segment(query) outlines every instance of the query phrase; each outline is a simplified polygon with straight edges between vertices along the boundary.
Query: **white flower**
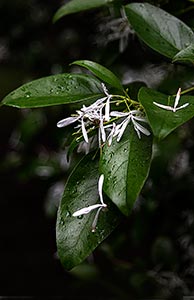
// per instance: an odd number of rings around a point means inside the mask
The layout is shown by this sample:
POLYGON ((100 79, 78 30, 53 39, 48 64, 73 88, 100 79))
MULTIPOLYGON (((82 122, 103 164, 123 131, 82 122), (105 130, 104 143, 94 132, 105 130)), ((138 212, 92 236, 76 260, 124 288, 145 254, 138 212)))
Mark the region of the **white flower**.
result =
POLYGON ((99 29, 101 33, 99 37, 98 38, 98 43, 103 45, 113 41, 118 40, 119 42, 119 52, 122 53, 126 48, 128 44, 129 35, 134 35, 134 31, 130 25, 126 16, 124 9, 121 9, 121 17, 112 19, 111 17, 107 17, 103 19, 103 24, 100 24, 99 29))
POLYGON ((100 211, 104 208, 105 208, 108 206, 104 203, 103 198, 102 191, 104 179, 104 175, 102 173, 99 178, 98 185, 98 191, 100 200, 100 204, 95 204, 81 209, 73 213, 72 216, 75 217, 81 216, 85 214, 87 214, 96 209, 98 209, 94 218, 92 225, 92 232, 95 232, 98 219, 100 211))
POLYGON ((113 128, 108 138, 108 144, 111 144, 112 140, 112 136, 113 137, 117 136, 117 142, 119 142, 123 135, 126 128, 130 121, 131 121, 137 134, 140 139, 141 137, 141 133, 143 133, 145 135, 149 136, 150 134, 149 130, 140 124, 139 125, 138 121, 147 123, 147 121, 140 111, 136 110, 133 110, 129 112, 123 112, 113 111, 109 114, 112 116, 117 117, 125 117, 125 119, 119 124, 113 127, 113 128))
POLYGON ((181 88, 179 88, 177 92, 173 108, 172 106, 168 106, 155 102, 152 103, 159 107, 163 109, 168 110, 173 112, 177 112, 176 111, 186 107, 190 104, 188 103, 186 103, 179 107, 177 107, 180 99, 181 93, 181 88))
POLYGON ((61 128, 69 125, 78 121, 82 124, 80 124, 76 128, 81 128, 82 134, 86 143, 90 142, 89 141, 87 129, 88 126, 99 124, 99 145, 101 145, 101 139, 104 143, 106 140, 106 136, 104 126, 104 121, 108 122, 110 119, 110 100, 112 96, 108 92, 108 91, 103 83, 102 82, 102 86, 105 96, 105 97, 99 99, 95 102, 89 106, 87 108, 84 104, 81 109, 76 111, 77 115, 69 117, 66 118, 61 120, 57 123, 57 127, 61 128), (103 113, 103 108, 105 111, 104 116, 103 113))

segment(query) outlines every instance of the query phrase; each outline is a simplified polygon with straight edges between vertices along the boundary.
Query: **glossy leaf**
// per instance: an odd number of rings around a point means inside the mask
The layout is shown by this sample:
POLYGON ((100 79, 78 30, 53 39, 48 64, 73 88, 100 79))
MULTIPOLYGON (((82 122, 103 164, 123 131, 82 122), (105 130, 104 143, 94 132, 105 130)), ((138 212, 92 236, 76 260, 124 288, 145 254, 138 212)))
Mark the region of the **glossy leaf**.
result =
POLYGON ((100 162, 100 170, 105 176, 104 190, 111 200, 116 204, 123 214, 128 215, 131 211, 132 207, 140 192, 148 175, 149 170, 151 161, 152 149, 152 137, 143 136, 139 139, 132 125, 128 126, 121 140, 118 143, 115 138, 112 144, 109 148, 108 144, 104 146, 102 156, 100 162))
POLYGON ((104 6, 113 2, 113 0, 83 0, 71 0, 58 9, 53 18, 54 23, 55 22, 61 18, 67 15, 91 9, 94 9, 99 7, 104 6))
POLYGON ((177 18, 173 16, 161 9, 148 3, 132 3, 124 7, 128 18, 130 23, 137 34, 147 45, 156 51, 167 57, 172 58, 181 50, 184 49, 194 42, 194 34, 190 27, 177 18))
POLYGON ((168 105, 173 106, 174 104, 175 96, 169 96, 161 93, 154 90, 142 87, 144 88, 140 89, 138 97, 145 110, 148 119, 153 132, 155 136, 159 139, 163 139, 174 130, 181 125, 190 119, 194 116, 194 96, 181 96, 178 107, 185 103, 189 103, 189 106, 186 107, 175 112, 169 111, 161 108, 152 103, 153 101, 159 103, 163 105, 168 105))
POLYGON ((114 73, 113 74, 110 70, 103 66, 99 64, 92 61, 86 60, 79 60, 72 63, 83 67, 84 67, 91 71, 93 73, 100 79, 105 83, 107 83, 116 88, 122 91, 123 91, 123 88, 121 82, 114 73))
POLYGON ((64 104, 87 101, 92 102, 101 97, 103 93, 101 83, 95 78, 91 76, 78 74, 57 74, 32 81, 23 85, 6 96, 2 102, 2 104, 15 107, 22 108, 30 108, 51 106, 55 105, 64 104))
POLYGON ((63 265, 68 270, 80 263, 106 238, 118 224, 120 220, 120 214, 117 208, 104 196, 104 200, 108 207, 107 211, 101 211, 99 217, 97 225, 96 232, 92 233, 91 228, 94 218, 96 210, 90 212, 82 217, 73 217, 72 214, 76 211, 80 209, 100 202, 97 189, 99 176, 98 167, 98 160, 93 160, 92 154, 89 155, 85 156, 71 174, 67 182, 61 203, 60 204, 58 212, 56 229, 58 254, 63 265))
POLYGON ((173 59, 173 62, 179 61, 183 61, 190 62, 193 64, 194 64, 194 43, 190 45, 186 48, 182 50, 175 55, 173 59))

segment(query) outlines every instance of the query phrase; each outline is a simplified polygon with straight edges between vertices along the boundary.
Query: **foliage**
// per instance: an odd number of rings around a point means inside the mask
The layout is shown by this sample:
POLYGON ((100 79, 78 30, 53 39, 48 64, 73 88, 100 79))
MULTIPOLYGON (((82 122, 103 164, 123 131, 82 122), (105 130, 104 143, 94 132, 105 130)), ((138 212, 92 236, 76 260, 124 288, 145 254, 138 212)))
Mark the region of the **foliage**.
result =
MULTIPOLYGON (((24 108, 33 108, 60 105, 68 105, 73 112, 72 116, 65 118, 58 122, 58 127, 65 127, 73 124, 77 126, 69 143, 71 153, 78 145, 86 154, 72 171, 66 184, 63 196, 58 209, 57 226, 57 238, 58 252, 61 260, 66 269, 71 269, 85 259, 112 231, 125 216, 129 216, 135 203, 139 197, 148 176, 153 157, 152 151, 157 142, 165 138, 176 129, 191 119, 194 115, 194 97, 187 94, 193 91, 192 85, 182 90, 174 90, 173 96, 170 91, 165 94, 160 91, 149 87, 145 87, 145 83, 140 83, 135 97, 131 90, 131 86, 126 87, 118 77, 112 71, 98 63, 87 60, 79 60, 72 63, 73 66, 82 66, 93 74, 80 74, 68 73, 49 76, 25 84, 7 95, 2 101, 2 105, 24 108), (104 181, 100 187, 99 177, 104 174, 104 181), (102 188, 104 196, 103 203, 101 197, 102 188), (92 229, 92 223, 96 224, 92 229)), ((121 20, 128 29, 122 37, 126 39, 130 32, 134 31, 141 43, 145 44, 170 64, 185 64, 186 71, 193 67, 193 51, 194 37, 193 30, 181 20, 158 7, 147 3, 131 3, 123 6, 121 20)), ((66 15, 83 11, 111 5, 112 8, 118 8, 118 1, 86 1, 72 0, 59 9, 54 17, 54 22, 66 15)), ((183 82, 183 86, 187 86, 187 82, 183 82)))

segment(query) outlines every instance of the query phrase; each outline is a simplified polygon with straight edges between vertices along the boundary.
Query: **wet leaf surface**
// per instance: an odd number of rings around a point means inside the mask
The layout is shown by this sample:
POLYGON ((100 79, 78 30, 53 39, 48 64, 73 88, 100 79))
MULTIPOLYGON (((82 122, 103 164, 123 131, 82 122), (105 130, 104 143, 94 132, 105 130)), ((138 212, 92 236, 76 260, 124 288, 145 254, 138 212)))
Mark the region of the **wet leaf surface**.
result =
POLYGON ((98 160, 92 160, 92 154, 89 154, 82 159, 79 164, 74 170, 70 176, 66 185, 62 200, 60 204, 58 212, 56 229, 58 254, 62 263, 66 269, 70 269, 84 260, 115 228, 118 224, 120 220, 120 214, 118 210, 110 200, 105 196, 104 200, 107 205, 107 209, 100 212, 96 230, 93 234, 92 229, 92 223, 96 214, 96 210, 90 212, 89 214, 78 217, 73 217, 72 214, 80 209, 94 204, 99 203, 98 188, 97 190, 99 176, 98 167, 98 160))
POLYGON ((90 101, 92 102, 101 97, 103 93, 101 83, 95 78, 91 76, 84 75, 78 74, 57 74, 32 81, 23 85, 9 94, 3 99, 2 104, 15 107, 22 108, 31 108, 51 106, 56 105, 73 103, 77 102, 90 101))

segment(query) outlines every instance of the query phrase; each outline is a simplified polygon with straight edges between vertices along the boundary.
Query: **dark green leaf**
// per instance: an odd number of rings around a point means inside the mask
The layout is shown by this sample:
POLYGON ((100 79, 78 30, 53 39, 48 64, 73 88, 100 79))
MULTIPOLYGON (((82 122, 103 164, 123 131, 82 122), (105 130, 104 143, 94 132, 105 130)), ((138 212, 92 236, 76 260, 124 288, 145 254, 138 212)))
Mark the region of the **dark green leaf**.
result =
POLYGON ((122 85, 120 81, 116 76, 115 74, 105 67, 99 64, 92 61, 86 60, 80 60, 72 63, 86 68, 92 72, 100 79, 104 82, 110 84, 111 86, 123 91, 123 89, 122 85))
POLYGON ((194 63, 194 43, 190 45, 186 48, 177 53, 173 58, 173 62, 180 61, 184 61, 188 62, 187 61, 192 63, 193 65, 194 63))
POLYGON ((68 161, 70 157, 75 149, 79 145, 80 141, 77 141, 77 137, 73 138, 73 139, 70 144, 68 148, 67 157, 68 161))
POLYGON ((25 84, 12 92, 6 96, 2 102, 2 104, 15 107, 22 108, 30 108, 51 106, 55 105, 64 104, 87 101, 92 102, 101 97, 103 92, 101 84, 98 80, 93 77, 87 75, 73 74, 60 74, 56 75, 50 76, 35 80, 31 82, 25 84))
POLYGON ((108 207, 108 211, 101 211, 99 217, 97 225, 96 232, 92 233, 91 228, 94 218, 96 210, 89 213, 81 218, 73 217, 72 214, 76 211, 87 206, 99 203, 99 197, 97 188, 99 176, 98 167, 98 160, 92 160, 92 154, 85 156, 71 174, 66 185, 63 197, 59 207, 57 219, 57 225, 56 229, 57 235, 57 241, 58 253, 61 261, 65 268, 69 270, 84 260, 114 229, 118 224, 121 216, 116 207, 106 198, 104 200, 108 207))
POLYGON ((104 6, 113 2, 115 0, 76 0, 72 0, 70 1, 58 9, 53 18, 54 23, 55 22, 64 16, 74 13, 76 13, 87 10, 92 9, 98 8, 99 7, 104 6))
POLYGON ((134 203, 138 196, 148 175, 149 170, 151 161, 152 147, 152 137, 143 136, 140 140, 137 135, 132 126, 128 126, 120 142, 118 142, 115 139, 110 147, 106 145, 104 146, 103 151, 100 162, 100 172, 105 174, 105 179, 104 190, 109 197, 118 207, 124 215, 129 215, 134 203))
POLYGON ((151 127, 155 136, 159 139, 163 139, 164 138, 175 129, 190 119, 194 116, 194 96, 181 96, 179 106, 183 105, 185 103, 189 103, 189 106, 186 107, 175 112, 170 111, 160 108, 153 104, 153 101, 159 103, 163 105, 168 105, 173 106, 174 104, 175 96, 169 96, 161 93, 154 90, 142 87, 140 90, 139 95, 139 100, 143 106, 145 110, 148 119, 151 127))
POLYGON ((181 50, 187 47, 192 43, 194 43, 194 34, 190 27, 189 27, 184 23, 180 20, 161 9, 152 5, 148 3, 132 3, 124 7, 128 18, 130 23, 136 32, 139 37, 151 48, 167 57, 172 58, 181 50))

